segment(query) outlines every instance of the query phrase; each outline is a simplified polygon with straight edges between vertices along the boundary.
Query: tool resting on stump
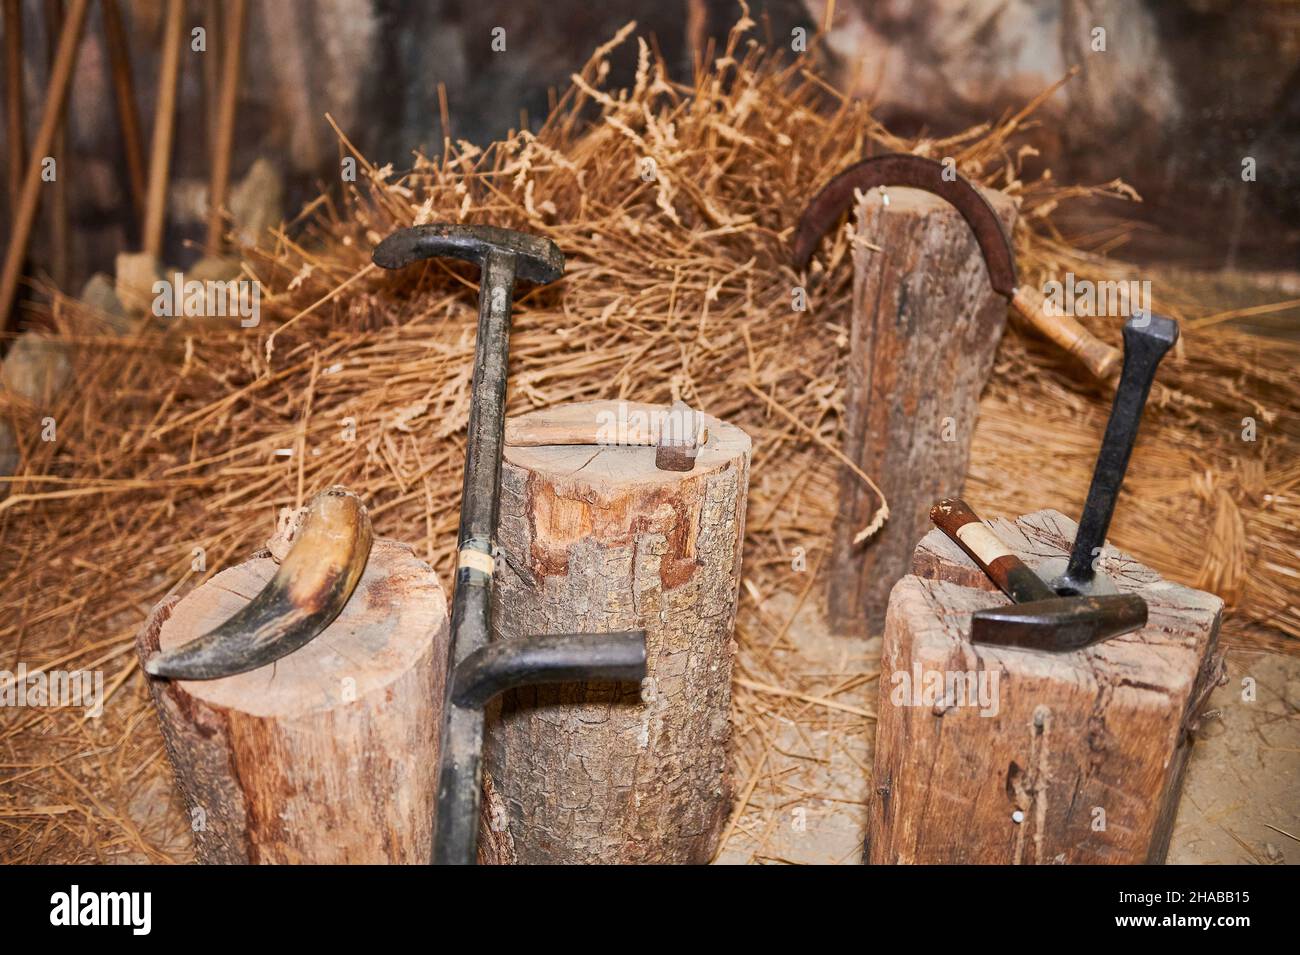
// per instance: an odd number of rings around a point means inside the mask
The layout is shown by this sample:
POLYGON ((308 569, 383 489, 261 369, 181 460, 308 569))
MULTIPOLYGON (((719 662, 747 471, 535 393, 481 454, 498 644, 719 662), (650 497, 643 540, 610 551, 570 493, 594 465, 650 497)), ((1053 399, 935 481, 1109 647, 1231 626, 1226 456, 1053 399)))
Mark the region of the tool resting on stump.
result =
POLYGON ((925 190, 946 200, 959 211, 971 228, 982 251, 991 285, 1029 324, 1075 358, 1097 379, 1107 380, 1119 364, 1119 352, 1095 337, 1070 316, 1047 314, 1040 295, 1031 288, 1019 285, 1011 244, 992 207, 966 179, 948 170, 944 163, 924 157, 906 154, 892 154, 862 160, 837 175, 808 204, 796 228, 792 260, 797 269, 805 269, 822 237, 851 204, 855 192, 886 186, 903 186, 925 190))
POLYGON ((984 609, 972 615, 971 638, 973 642, 1054 651, 1070 651, 1138 629, 1147 623, 1147 606, 1139 596, 1127 594, 1060 596, 1004 544, 977 516, 963 500, 949 499, 936 504, 932 512, 933 523, 963 549, 1013 602, 1013 607, 984 609))
POLYGON ((510 322, 516 278, 544 285, 562 277, 564 265, 561 250, 548 239, 490 226, 435 224, 404 229, 384 239, 373 251, 373 261, 385 269, 399 269, 426 259, 455 258, 478 264, 480 271, 479 311, 460 520, 457 573, 451 620, 451 670, 442 737, 434 863, 473 864, 477 857, 485 703, 497 693, 512 686, 586 679, 639 681, 645 674, 644 632, 557 634, 502 645, 489 648, 494 559, 493 536, 496 530, 504 428, 510 322))

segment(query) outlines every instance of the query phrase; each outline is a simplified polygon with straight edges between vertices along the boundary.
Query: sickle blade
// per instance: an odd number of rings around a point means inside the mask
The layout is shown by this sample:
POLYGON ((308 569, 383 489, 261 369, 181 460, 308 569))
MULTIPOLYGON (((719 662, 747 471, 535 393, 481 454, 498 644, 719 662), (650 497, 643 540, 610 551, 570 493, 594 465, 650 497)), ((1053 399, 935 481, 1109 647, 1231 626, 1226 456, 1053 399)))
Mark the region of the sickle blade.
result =
POLYGON ((992 288, 1010 299, 1018 284, 1012 249, 995 211, 982 194, 961 175, 949 180, 943 176, 945 165, 937 160, 908 154, 892 154, 859 161, 836 176, 811 200, 801 218, 795 234, 793 262, 799 271, 806 268, 818 243, 851 204, 855 190, 867 191, 882 186, 900 186, 920 189, 943 198, 961 214, 973 231, 987 267, 992 288))
POLYGON ((147 672, 153 676, 187 680, 210 680, 254 670, 279 659, 310 642, 338 616, 360 580, 370 553, 372 534, 368 513, 358 497, 344 487, 332 486, 310 501, 299 535, 274 576, 252 601, 219 626, 176 649, 158 654, 145 663, 147 672))

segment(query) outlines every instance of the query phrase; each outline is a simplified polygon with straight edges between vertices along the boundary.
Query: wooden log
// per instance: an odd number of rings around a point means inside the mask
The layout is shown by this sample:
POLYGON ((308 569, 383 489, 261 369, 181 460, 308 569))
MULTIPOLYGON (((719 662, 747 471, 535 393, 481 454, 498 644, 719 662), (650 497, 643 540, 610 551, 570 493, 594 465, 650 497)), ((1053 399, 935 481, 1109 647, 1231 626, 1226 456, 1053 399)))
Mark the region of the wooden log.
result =
MULTIPOLYGON (((1217 596, 1169 582, 1125 553, 1108 551, 1098 565, 1123 591, 1141 594, 1149 605, 1148 626, 1073 653, 1057 654, 969 643, 970 613, 1007 602, 965 553, 937 530, 929 533, 916 548, 914 572, 897 583, 890 600, 882 650, 880 701, 866 852, 870 863, 1116 864, 1162 862, 1166 854, 1197 715, 1208 694, 1222 680, 1222 656, 1217 647, 1222 602, 1217 596)), ((1009 548, 1033 568, 1066 556, 1077 525, 1057 511, 1043 510, 1009 521, 988 522, 1009 548)))
MULTIPOLYGON (((497 861, 528 863, 703 863, 712 858, 729 810, 728 750, 734 622, 739 583, 750 453, 749 437, 736 427, 701 414, 710 436, 689 473, 656 470, 654 447, 508 446, 505 450, 497 540, 503 557, 492 608, 497 639, 523 640, 532 634, 646 629, 649 676, 641 688, 592 684, 528 688, 505 695, 498 713, 490 713, 486 763, 490 776, 483 843, 496 849, 497 861)), ((654 413, 652 406, 610 401, 585 403, 594 425, 654 413)))
MULTIPOLYGON (((890 188, 887 205, 879 192, 871 192, 859 206, 845 407, 844 454, 878 483, 890 506, 890 518, 868 541, 854 539, 870 522, 881 499, 847 468, 842 472, 840 518, 836 523, 827 593, 829 620, 837 630, 858 634, 880 632, 891 588, 908 570, 913 547, 928 527, 928 510, 937 499, 961 494, 980 394, 987 381, 1006 320, 1007 301, 992 291, 984 262, 970 228, 952 206, 928 192, 905 188, 890 188)), ((984 192, 1008 230, 1015 221, 1016 205, 1000 191, 984 192)))
MULTIPOLYGON (((447 604, 436 574, 403 543, 376 539, 363 577, 341 614, 312 642, 270 666, 236 676, 204 682, 151 680, 151 688, 176 780, 190 808, 198 861, 206 863, 427 863, 431 857, 438 746, 449 637, 447 604)), ((136 640, 142 659, 188 641, 228 618, 262 588, 278 566, 271 555, 260 555, 220 573, 181 600, 170 598, 157 607, 136 640)))

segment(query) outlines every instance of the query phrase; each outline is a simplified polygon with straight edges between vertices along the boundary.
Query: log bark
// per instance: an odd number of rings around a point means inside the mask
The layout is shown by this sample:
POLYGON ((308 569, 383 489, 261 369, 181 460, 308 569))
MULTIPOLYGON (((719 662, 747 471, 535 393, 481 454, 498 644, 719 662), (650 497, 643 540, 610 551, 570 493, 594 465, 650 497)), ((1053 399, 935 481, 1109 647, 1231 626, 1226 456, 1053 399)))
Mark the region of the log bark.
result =
MULTIPOLYGON (((1198 711, 1224 671, 1217 645, 1222 603, 1216 596, 1166 581, 1125 553, 1108 552, 1099 566, 1123 591, 1141 594, 1149 605, 1148 626, 1074 653, 1059 654, 970 644, 970 613, 1007 602, 963 551, 938 531, 931 531, 917 547, 913 574, 902 578, 891 595, 882 649, 881 692, 866 852, 870 863, 1114 864, 1162 862, 1166 854, 1198 711)), ((1002 540, 1033 569, 1066 555, 1075 532, 1074 521, 1047 509, 1010 521, 989 521, 1002 540)))
MULTIPOLYGON (((449 637, 447 604, 437 575, 403 543, 376 539, 362 579, 339 616, 312 642, 269 666, 237 676, 203 682, 151 680, 151 689, 176 779, 190 809, 197 859, 205 863, 427 863, 431 857, 439 736, 449 637)), ((276 571, 276 561, 267 554, 225 570, 178 601, 174 596, 157 607, 136 640, 142 658, 183 643, 222 622, 254 596, 276 571)))
MULTIPOLYGON (((928 510, 937 499, 961 494, 980 395, 987 381, 1006 320, 1008 302, 992 290, 984 262, 970 228, 954 208, 929 192, 891 187, 886 205, 879 191, 870 193, 859 206, 845 407, 844 453, 878 483, 890 505, 890 519, 866 543, 855 543, 855 535, 868 524, 880 503, 877 495, 847 468, 842 472, 840 517, 836 525, 827 598, 829 620, 837 630, 857 634, 880 632, 891 588, 908 570, 913 548, 928 527, 928 510)), ((1016 217, 1015 203, 1001 192, 984 191, 1008 231, 1016 217)))
MULTIPOLYGON (((497 639, 524 640, 531 634, 646 629, 648 676, 642 687, 589 684, 528 688, 505 695, 497 714, 490 714, 487 758, 490 780, 484 843, 492 846, 498 861, 526 863, 703 863, 712 858, 730 807, 728 760, 731 674, 735 647, 732 636, 740 576, 750 445, 744 431, 703 414, 709 436, 691 472, 657 471, 654 447, 602 446, 506 447, 497 538, 504 560, 498 575, 493 613, 497 639)), ((650 406, 594 401, 585 405, 594 420, 619 408, 648 413, 650 406)))

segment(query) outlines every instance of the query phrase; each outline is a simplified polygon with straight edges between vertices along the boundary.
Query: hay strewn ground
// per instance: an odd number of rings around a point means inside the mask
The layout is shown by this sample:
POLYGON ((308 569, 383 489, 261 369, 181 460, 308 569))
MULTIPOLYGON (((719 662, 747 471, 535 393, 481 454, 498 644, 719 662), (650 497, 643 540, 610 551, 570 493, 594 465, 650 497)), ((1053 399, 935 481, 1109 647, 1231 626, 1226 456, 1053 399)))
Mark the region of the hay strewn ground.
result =
MULTIPOLYGON (((871 659, 850 655, 821 670, 790 666, 794 610, 819 598, 817 569, 827 550, 839 475, 837 458, 851 272, 845 236, 827 242, 806 280, 789 270, 787 240, 803 200, 846 163, 864 154, 903 149, 956 158, 964 173, 1022 199, 1017 239, 1026 280, 1064 269, 1099 278, 1120 270, 1092 253, 1114 237, 1064 238, 1049 216, 1060 202, 1125 193, 1119 183, 1093 189, 1019 178, 1030 111, 945 141, 900 141, 878 125, 863 104, 843 100, 812 72, 811 58, 783 64, 750 43, 743 22, 713 67, 688 88, 673 83, 631 25, 597 52, 537 135, 520 133, 485 150, 458 142, 401 170, 360 161, 360 181, 318 201, 243 267, 268 292, 259 328, 213 319, 144 326, 129 340, 111 338, 97 315, 59 299, 50 318, 73 351, 78 383, 56 411, 57 442, 40 441, 40 411, 8 401, 24 460, 0 509, 0 667, 103 668, 111 695, 101 720, 64 710, 9 710, 0 715, 0 857, 7 861, 188 858, 188 841, 130 640, 150 606, 167 593, 187 589, 263 544, 279 511, 331 483, 348 484, 368 500, 377 533, 416 542, 447 579, 452 564, 473 340, 476 276, 446 262, 391 275, 369 265, 369 249, 396 227, 436 220, 488 222, 547 234, 567 253, 566 279, 520 298, 512 344, 511 405, 516 410, 587 398, 682 399, 749 430, 755 449, 739 635, 737 787, 744 805, 780 806, 791 797, 771 755, 791 726, 835 724, 838 732, 869 734, 876 689, 871 659), (638 43, 641 63, 632 89, 607 89, 605 55, 620 43, 638 43), (791 311, 791 287, 807 284, 812 310, 791 311), (808 572, 792 569, 794 548, 806 548, 808 572)), ((1218 324, 1196 329, 1197 304, 1165 295, 1158 305, 1184 321, 1185 339, 1163 371, 1163 404, 1151 411, 1112 537, 1172 578, 1216 590, 1232 603, 1227 640, 1292 648, 1300 637, 1295 565, 1300 548, 1300 387, 1293 376, 1300 348, 1242 336, 1218 324), (1258 440, 1241 440, 1245 417, 1257 421, 1258 440)), ((1108 399, 1081 380, 1041 341, 1008 333, 977 429, 968 497, 989 516, 1080 506, 1108 399)), ((1116 341, 1115 321, 1093 324, 1116 341)))

